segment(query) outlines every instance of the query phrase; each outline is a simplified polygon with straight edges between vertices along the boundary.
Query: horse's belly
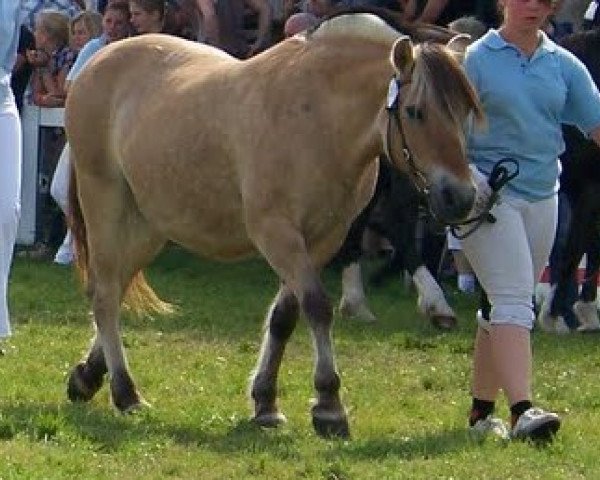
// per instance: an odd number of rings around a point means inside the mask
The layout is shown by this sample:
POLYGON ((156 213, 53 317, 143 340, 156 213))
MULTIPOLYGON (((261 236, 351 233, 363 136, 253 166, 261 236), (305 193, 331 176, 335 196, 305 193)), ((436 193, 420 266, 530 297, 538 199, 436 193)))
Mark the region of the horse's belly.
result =
POLYGON ((217 192, 207 187, 193 192, 187 191, 185 187, 176 188, 163 184, 162 188, 144 190, 149 191, 161 192, 154 195, 136 195, 137 204, 144 217, 163 235, 170 240, 200 255, 211 258, 228 260, 252 255, 255 249, 248 237, 243 218, 241 205, 234 191, 225 190, 217 192))

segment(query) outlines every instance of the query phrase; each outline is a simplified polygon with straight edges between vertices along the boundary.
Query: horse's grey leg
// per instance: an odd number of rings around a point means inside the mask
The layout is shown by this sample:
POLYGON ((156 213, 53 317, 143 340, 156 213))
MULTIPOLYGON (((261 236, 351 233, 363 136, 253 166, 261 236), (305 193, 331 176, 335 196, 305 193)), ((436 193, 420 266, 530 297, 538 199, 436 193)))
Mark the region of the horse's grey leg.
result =
POLYGON ((314 264, 320 265, 325 262, 313 262, 307 250, 305 241, 301 233, 286 218, 267 218, 262 213, 254 219, 250 212, 247 216, 248 231, 256 245, 285 284, 294 294, 308 319, 314 341, 316 355, 314 379, 317 396, 316 402, 312 409, 313 424, 317 433, 323 436, 349 436, 349 431, 346 413, 339 396, 340 380, 335 364, 331 336, 333 316, 332 306, 320 282, 314 264))
POLYGON ((339 307, 340 313, 345 317, 354 318, 369 323, 376 322, 376 318, 369 308, 366 299, 363 286, 361 271, 361 267, 359 262, 353 262, 344 268, 342 272, 342 295, 339 307))
POLYGON ((333 319, 331 304, 320 282, 316 281, 306 289, 301 302, 302 307, 308 319, 313 339, 316 355, 314 379, 314 385, 317 393, 317 397, 312 409, 313 426, 318 435, 325 437, 341 437, 345 438, 349 436, 349 429, 346 412, 339 398, 340 378, 335 365, 334 354, 331 335, 333 319))
POLYGON ((286 421, 285 417, 279 410, 277 403, 277 376, 287 342, 296 325, 299 313, 299 306, 298 301, 291 290, 282 285, 267 315, 262 346, 256 369, 253 375, 251 383, 251 396, 255 404, 254 421, 262 426, 269 427, 275 426, 286 421))
POLYGON ((79 363, 72 371, 69 377, 67 391, 69 399, 74 402, 79 401, 90 401, 103 384, 104 376, 107 372, 107 368, 102 348, 96 335, 85 360, 79 363))
POLYGON ((448 304, 441 288, 435 280, 425 265, 421 265, 416 270, 412 277, 418 293, 418 299, 417 304, 420 311, 431 320, 432 324, 440 329, 449 330, 455 328, 457 324, 456 316, 452 309, 448 304))
POLYGON ((125 355, 119 327, 119 316, 121 296, 121 288, 119 282, 104 282, 104 289, 98 281, 94 299, 94 316, 100 342, 105 357, 109 375, 112 400, 114 405, 119 411, 126 413, 136 410, 147 404, 141 397, 130 374, 125 355))

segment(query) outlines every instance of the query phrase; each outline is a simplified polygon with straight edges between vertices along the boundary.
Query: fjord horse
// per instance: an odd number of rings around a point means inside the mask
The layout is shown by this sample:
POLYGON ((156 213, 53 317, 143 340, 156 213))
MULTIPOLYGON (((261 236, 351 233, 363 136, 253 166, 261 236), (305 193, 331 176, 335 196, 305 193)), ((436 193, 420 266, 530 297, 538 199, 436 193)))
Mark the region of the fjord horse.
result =
POLYGON ((290 38, 249 60, 241 61, 211 47, 161 35, 145 35, 108 45, 94 57, 71 88, 66 107, 66 128, 73 155, 72 222, 78 261, 91 299, 96 333, 86 358, 73 369, 68 381, 68 397, 73 401, 90 401, 108 373, 113 404, 124 413, 144 405, 128 368, 119 329, 120 304, 160 311, 168 309, 145 282, 141 271, 170 240, 210 259, 233 260, 260 253, 282 281, 268 313, 262 346, 250 388, 256 424, 272 427, 285 420, 277 404, 277 375, 286 345, 301 310, 306 316, 314 342, 316 399, 311 411, 314 429, 322 436, 348 436, 348 418, 339 395, 340 383, 332 343, 332 307, 318 274, 339 248, 351 224, 373 194, 379 155, 386 152, 398 168, 409 169, 419 182, 426 183, 431 208, 442 218, 455 221, 467 217, 476 195, 465 156, 463 127, 470 115, 480 120, 483 114, 478 99, 448 47, 425 44, 417 46, 378 17, 367 14, 350 14, 328 19, 312 32, 290 38))

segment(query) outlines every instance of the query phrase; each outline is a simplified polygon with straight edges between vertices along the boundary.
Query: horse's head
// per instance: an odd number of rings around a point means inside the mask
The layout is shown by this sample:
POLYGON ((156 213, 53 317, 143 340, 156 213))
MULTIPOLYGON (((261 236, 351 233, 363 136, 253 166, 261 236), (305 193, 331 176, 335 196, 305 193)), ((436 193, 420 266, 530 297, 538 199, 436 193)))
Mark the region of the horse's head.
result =
POLYGON ((483 112, 477 96, 449 46, 426 42, 414 46, 408 37, 401 37, 394 43, 391 53, 391 60, 395 73, 390 85, 387 108, 388 116, 384 137, 389 158, 398 168, 408 171, 419 188, 427 194, 432 214, 445 223, 457 222, 465 219, 471 210, 475 196, 475 188, 472 182, 466 157, 465 132, 470 120, 483 121, 483 112))

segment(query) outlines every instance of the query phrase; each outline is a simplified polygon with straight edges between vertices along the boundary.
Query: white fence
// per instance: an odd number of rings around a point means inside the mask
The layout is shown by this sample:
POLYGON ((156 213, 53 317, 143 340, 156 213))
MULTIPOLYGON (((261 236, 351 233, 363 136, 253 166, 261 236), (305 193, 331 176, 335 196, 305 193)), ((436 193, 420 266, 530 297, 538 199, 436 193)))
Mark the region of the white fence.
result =
POLYGON ((43 108, 24 102, 22 114, 23 149, 22 183, 21 204, 21 216, 17 236, 17 243, 23 245, 31 245, 36 241, 39 206, 40 191, 47 191, 51 178, 40 173, 40 165, 44 152, 44 145, 40 144, 42 137, 42 128, 64 127, 64 108, 43 108))

